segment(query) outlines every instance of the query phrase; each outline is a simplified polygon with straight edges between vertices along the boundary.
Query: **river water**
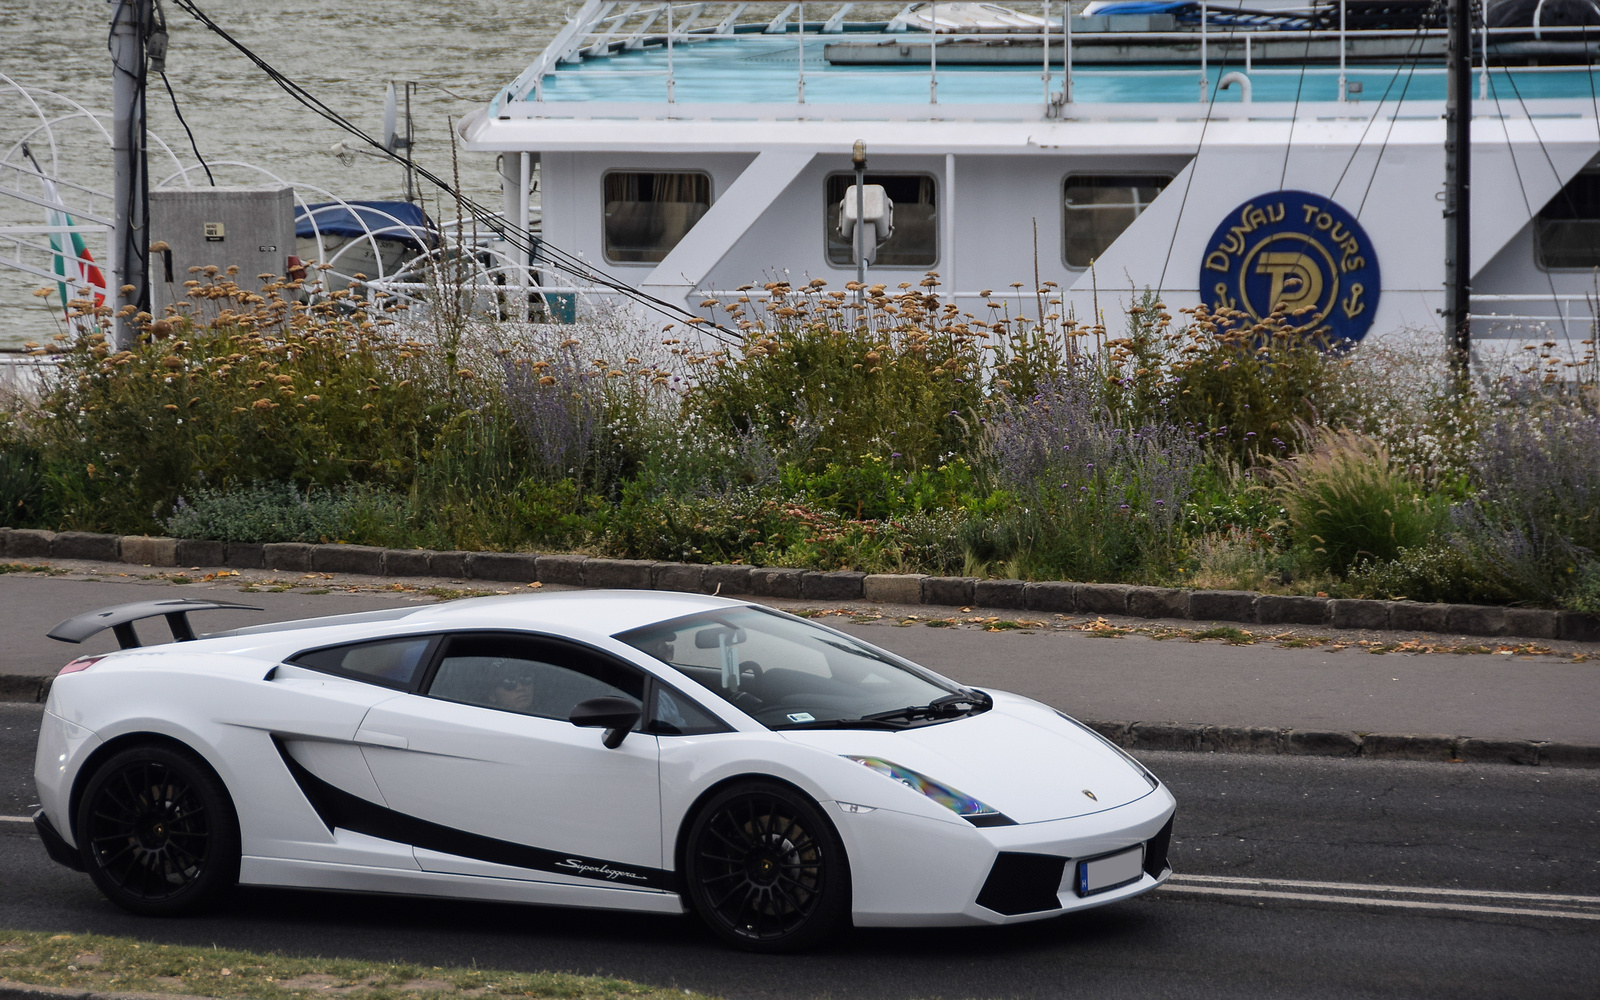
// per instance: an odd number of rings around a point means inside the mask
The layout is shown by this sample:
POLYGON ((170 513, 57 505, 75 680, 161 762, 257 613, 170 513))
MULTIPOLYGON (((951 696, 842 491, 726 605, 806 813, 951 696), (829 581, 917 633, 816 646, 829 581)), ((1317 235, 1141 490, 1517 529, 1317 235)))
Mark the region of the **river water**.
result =
MULTIPOLYGON (((417 160, 446 179, 452 175, 448 122, 482 105, 532 61, 578 5, 558 0, 197 0, 197 5, 255 53, 369 133, 380 133, 386 82, 411 80, 420 84, 412 101, 417 160)), ((347 166, 329 150, 347 135, 292 100, 244 56, 169 2, 164 5, 171 37, 166 74, 203 157, 213 164, 219 184, 259 183, 268 179, 258 172, 220 164, 227 160, 252 164, 300 187, 309 202, 313 185, 347 198, 400 198, 405 190, 403 172, 393 164, 362 156, 347 166)), ((99 112, 110 109, 110 58, 106 44, 112 5, 102 0, 0 0, 0 73, 27 87, 55 91, 99 112)), ((43 282, 0 267, 0 348, 47 338, 60 330, 53 300, 30 295, 43 282)), ((103 191, 110 189, 110 153, 105 141, 79 119, 59 130, 62 174, 103 191)), ((165 90, 152 74, 148 102, 150 131, 168 144, 185 167, 196 162, 165 90)), ((462 190, 491 206, 498 205, 498 179, 491 156, 462 154, 459 164, 462 190)), ((38 120, 15 91, 0 89, 0 154, 38 120)), ((43 221, 38 208, 22 210, 0 198, 0 224, 43 221)), ((173 160, 152 154, 150 175, 157 181, 174 171, 173 160)), ((67 106, 47 101, 45 111, 63 112, 67 106)))

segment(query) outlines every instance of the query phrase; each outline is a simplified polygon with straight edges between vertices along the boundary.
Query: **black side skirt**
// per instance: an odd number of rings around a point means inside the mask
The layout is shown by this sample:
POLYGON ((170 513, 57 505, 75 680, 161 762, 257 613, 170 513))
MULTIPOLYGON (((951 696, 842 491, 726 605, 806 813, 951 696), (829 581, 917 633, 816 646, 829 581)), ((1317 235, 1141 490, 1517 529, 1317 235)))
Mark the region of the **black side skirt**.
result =
POLYGON ((289 771, 315 811, 331 833, 336 827, 394 842, 443 853, 518 868, 569 875, 621 887, 679 891, 679 880, 676 872, 624 864, 544 849, 474 834, 413 817, 369 801, 338 788, 321 779, 292 758, 281 739, 274 737, 274 742, 289 771))

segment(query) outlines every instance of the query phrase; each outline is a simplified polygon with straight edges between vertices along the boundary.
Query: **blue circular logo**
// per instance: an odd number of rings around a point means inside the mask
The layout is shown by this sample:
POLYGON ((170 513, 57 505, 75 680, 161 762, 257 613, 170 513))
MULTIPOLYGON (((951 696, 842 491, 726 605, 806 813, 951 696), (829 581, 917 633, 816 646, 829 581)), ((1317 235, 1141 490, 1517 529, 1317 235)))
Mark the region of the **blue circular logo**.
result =
POLYGON ((1302 191, 1287 190, 1264 194, 1235 208, 1220 224, 1209 241, 1201 264, 1199 290, 1203 302, 1214 312, 1230 309, 1258 322, 1278 310, 1296 330, 1325 335, 1331 344, 1349 346, 1365 337, 1375 313, 1381 285, 1378 264, 1372 243, 1354 217, 1330 198, 1302 191))

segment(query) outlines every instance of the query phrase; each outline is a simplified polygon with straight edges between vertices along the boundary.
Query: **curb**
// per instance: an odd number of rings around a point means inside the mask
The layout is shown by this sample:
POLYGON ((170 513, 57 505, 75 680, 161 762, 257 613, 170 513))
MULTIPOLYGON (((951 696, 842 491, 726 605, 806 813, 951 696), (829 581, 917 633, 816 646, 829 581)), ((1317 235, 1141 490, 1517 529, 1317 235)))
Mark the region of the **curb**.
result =
MULTIPOLYGON (((1489 763, 1547 767, 1600 768, 1600 745, 1518 739, 1494 739, 1432 734, 1387 734, 1156 722, 1102 722, 1082 720, 1084 724, 1121 749, 1332 757, 1465 763, 1489 763)), ((0 675, 0 702, 45 702, 54 677, 0 675)), ((9 999, 0 983, 0 1000, 9 999)))
POLYGON ((377 576, 433 576, 491 581, 811 599, 831 601, 870 600, 908 604, 998 609, 1268 625, 1324 625, 1335 628, 1439 632, 1453 635, 1600 642, 1600 615, 1543 609, 1343 599, 1068 582, 1034 582, 904 574, 873 574, 594 558, 577 555, 384 549, 364 546, 297 543, 247 543, 0 528, 0 558, 86 559, 162 567, 192 566, 358 573, 377 576))

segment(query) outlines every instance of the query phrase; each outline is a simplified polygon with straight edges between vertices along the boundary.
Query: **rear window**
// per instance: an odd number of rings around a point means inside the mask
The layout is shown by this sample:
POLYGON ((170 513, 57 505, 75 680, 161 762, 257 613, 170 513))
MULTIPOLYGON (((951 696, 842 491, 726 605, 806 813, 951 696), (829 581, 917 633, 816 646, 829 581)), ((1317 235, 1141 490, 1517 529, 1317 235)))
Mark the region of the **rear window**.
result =
POLYGON ((372 641, 308 651, 298 654, 287 662, 307 668, 400 689, 413 688, 420 671, 427 661, 427 653, 434 641, 434 637, 413 638, 372 641))

